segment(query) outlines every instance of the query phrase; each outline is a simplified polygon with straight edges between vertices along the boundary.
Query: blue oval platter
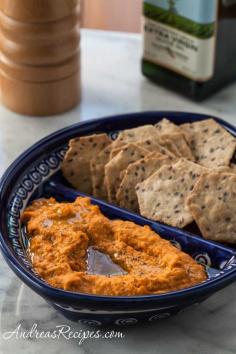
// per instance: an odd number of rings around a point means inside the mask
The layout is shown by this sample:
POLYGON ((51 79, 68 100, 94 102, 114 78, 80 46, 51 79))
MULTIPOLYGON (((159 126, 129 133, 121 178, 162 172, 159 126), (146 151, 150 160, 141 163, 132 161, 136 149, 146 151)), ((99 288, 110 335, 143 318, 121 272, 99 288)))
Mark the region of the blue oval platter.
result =
MULTIPOLYGON (((79 123, 54 133, 35 144, 15 160, 2 177, 0 184, 0 247, 3 255, 9 266, 21 280, 42 297, 63 315, 71 320, 95 326, 109 324, 124 325, 167 318, 203 301, 220 289, 233 282, 236 278, 236 249, 217 243, 205 240, 199 235, 172 227, 144 218, 138 215, 91 197, 93 203, 98 205, 106 216, 112 219, 117 218, 125 220, 129 220, 141 225, 148 225, 164 238, 168 240, 198 261, 205 265, 208 276, 206 281, 196 286, 178 291, 157 295, 133 296, 125 297, 99 296, 65 291, 51 287, 35 273, 26 254, 27 240, 20 221, 20 216, 25 207, 34 199, 53 196, 58 200, 74 200, 77 196, 82 194, 70 188, 63 178, 60 170, 60 166, 66 151, 68 142, 72 138, 97 133, 106 132, 112 139, 116 139, 118 131, 146 124, 155 124, 164 117, 178 124, 197 121, 209 118, 209 116, 191 113, 159 111, 153 112, 135 113, 98 119, 79 123)), ((236 137, 236 128, 220 119, 212 117, 232 134, 236 137)))

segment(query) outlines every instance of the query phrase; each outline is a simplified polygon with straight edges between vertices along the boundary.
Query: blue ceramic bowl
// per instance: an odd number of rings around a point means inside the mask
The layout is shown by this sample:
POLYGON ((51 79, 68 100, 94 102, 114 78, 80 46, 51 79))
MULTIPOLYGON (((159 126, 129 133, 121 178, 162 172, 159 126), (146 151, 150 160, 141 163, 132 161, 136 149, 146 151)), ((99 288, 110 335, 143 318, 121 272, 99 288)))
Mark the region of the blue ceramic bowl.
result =
MULTIPOLYGON (((77 124, 54 133, 34 145, 19 157, 6 171, 0 182, 0 248, 7 263, 20 279, 66 317, 72 320, 93 325, 99 325, 111 323, 119 325, 132 324, 143 321, 152 321, 168 317, 204 300, 236 279, 236 251, 232 248, 204 240, 198 235, 193 235, 186 231, 164 225, 144 218, 138 215, 92 198, 94 204, 98 204, 104 214, 110 218, 119 218, 125 220, 130 220, 141 225, 147 224, 163 237, 167 239, 197 260, 205 264, 209 279, 199 285, 179 291, 171 292, 159 295, 133 296, 126 297, 96 296, 88 294, 69 292, 54 288, 45 283, 34 271, 26 255, 27 242, 20 221, 20 215, 29 202, 35 198, 53 196, 60 200, 74 200, 76 196, 80 194, 67 186, 60 172, 60 165, 66 150, 68 141, 73 137, 95 133, 106 132, 114 139, 119 130, 135 127, 140 125, 157 123, 161 119, 165 117, 178 124, 209 118, 207 116, 199 114, 176 112, 148 112, 130 114, 99 119, 77 124)), ((215 118, 219 123, 236 136, 236 129, 229 124, 219 119, 215 118)))

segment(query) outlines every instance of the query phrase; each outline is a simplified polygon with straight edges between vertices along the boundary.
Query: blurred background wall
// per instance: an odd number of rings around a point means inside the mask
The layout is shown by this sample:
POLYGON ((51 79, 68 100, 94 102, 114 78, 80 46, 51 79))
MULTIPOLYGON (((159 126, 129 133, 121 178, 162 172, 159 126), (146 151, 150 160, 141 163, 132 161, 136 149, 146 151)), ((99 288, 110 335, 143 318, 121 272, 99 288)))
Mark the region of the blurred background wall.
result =
POLYGON ((141 16, 142 0, 82 0, 82 26, 87 28, 107 30, 121 31, 132 32, 140 32, 141 26, 141 16))

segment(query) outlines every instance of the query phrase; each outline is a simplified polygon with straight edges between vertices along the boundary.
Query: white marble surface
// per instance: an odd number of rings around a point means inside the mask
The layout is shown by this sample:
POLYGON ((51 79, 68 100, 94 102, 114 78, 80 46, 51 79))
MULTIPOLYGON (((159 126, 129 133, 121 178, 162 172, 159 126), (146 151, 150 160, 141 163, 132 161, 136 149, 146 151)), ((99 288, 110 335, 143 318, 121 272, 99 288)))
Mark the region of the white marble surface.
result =
MULTIPOLYGON (((82 86, 83 98, 80 106, 64 115, 46 118, 23 117, 10 112, 0 105, 0 176, 16 156, 33 143, 53 131, 79 121, 119 113, 148 110, 178 110, 200 112, 217 115, 236 125, 236 84, 226 88, 202 104, 196 104, 176 94, 154 85, 141 76, 140 69, 141 45, 140 36, 89 31, 84 31, 82 35, 82 86)), ((236 299, 235 295, 236 283, 230 286, 215 295, 199 307, 171 319, 158 322, 152 324, 118 329, 125 334, 125 338, 109 340, 101 339, 88 340, 79 345, 77 341, 64 339, 54 340, 14 339, 7 340, 2 337, 5 332, 12 331, 21 323, 22 328, 29 331, 35 322, 40 330, 54 329, 57 325, 66 324, 77 330, 87 330, 83 326, 70 323, 59 315, 39 297, 33 293, 18 280, 8 268, 0 255, 0 354, 28 354, 44 352, 50 354, 67 352, 71 354, 75 353, 98 354, 112 353, 116 354, 120 353, 201 354, 227 354, 236 352, 236 299)))

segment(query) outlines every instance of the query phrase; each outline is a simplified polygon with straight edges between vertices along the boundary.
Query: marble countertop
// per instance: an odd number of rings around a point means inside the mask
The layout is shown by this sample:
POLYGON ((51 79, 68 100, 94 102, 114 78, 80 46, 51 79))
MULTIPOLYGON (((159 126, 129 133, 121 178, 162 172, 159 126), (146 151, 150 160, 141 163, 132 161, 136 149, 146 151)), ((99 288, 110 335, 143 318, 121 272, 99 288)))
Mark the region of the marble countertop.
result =
MULTIPOLYGON (((112 352, 114 354, 126 353, 197 354, 228 354, 236 352, 236 296, 236 283, 214 295, 202 305, 171 319, 160 321, 152 324, 116 329, 124 334, 124 339, 88 339, 79 344, 77 340, 61 338, 57 340, 49 339, 23 339, 11 334, 10 339, 6 339, 6 333, 14 331, 19 326, 26 331, 30 331, 33 325, 37 323, 37 328, 41 331, 53 330, 57 325, 66 325, 75 330, 88 331, 86 327, 71 323, 60 316, 43 300, 20 282, 10 270, 0 255, 0 353, 5 354, 62 353, 66 351, 70 353, 103 354, 112 352)), ((92 31, 82 31, 82 102, 77 108, 65 114, 46 118, 41 118, 20 116, 10 112, 0 105, 0 175, 15 158, 30 145, 46 135, 58 129, 79 121, 115 114, 135 111, 152 110, 176 110, 200 112, 219 116, 236 125, 236 84, 229 86, 201 104, 194 103, 178 95, 151 83, 142 76, 140 71, 141 37, 137 35, 92 31)))

